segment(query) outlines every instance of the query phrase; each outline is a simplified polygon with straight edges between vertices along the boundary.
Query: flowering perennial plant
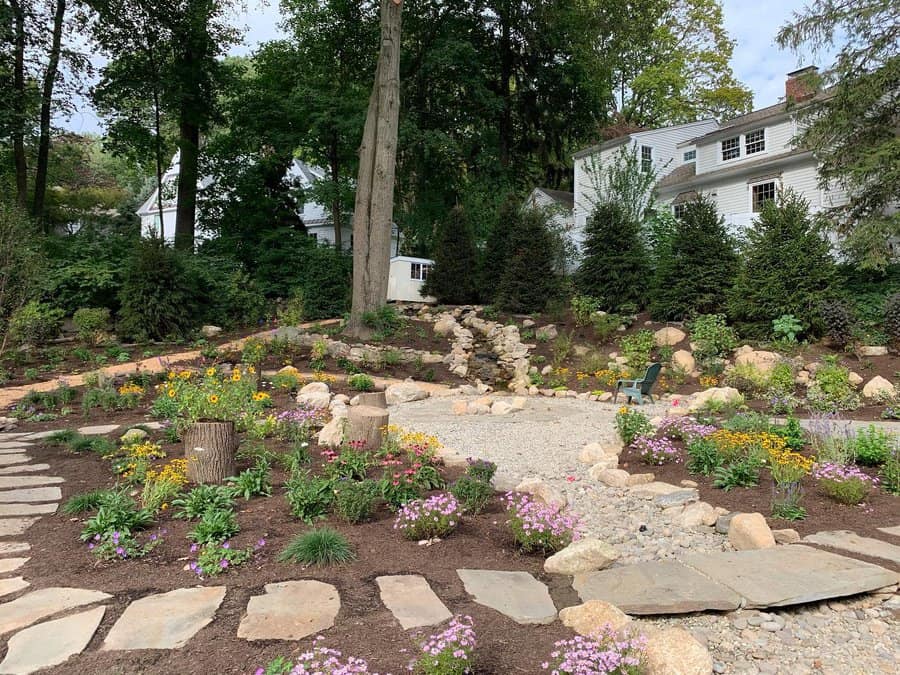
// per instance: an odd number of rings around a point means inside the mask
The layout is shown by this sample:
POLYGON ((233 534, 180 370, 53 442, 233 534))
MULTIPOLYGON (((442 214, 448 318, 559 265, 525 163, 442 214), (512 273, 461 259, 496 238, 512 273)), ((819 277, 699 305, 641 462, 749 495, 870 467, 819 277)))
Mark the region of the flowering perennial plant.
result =
POLYGON ((137 537, 126 531, 114 531, 95 534, 87 543, 88 550, 96 557, 108 561, 142 557, 148 554, 162 542, 162 536, 168 532, 163 529, 156 533, 150 534, 145 541, 141 542, 137 537))
POLYGON ((798 520, 805 517, 807 511, 799 504, 802 496, 800 482, 804 476, 808 475, 814 464, 814 459, 789 450, 773 450, 768 452, 769 467, 775 484, 772 511, 773 516, 790 520, 798 520))
POLYGON ((473 658, 476 645, 476 635, 472 618, 468 616, 454 616, 447 629, 439 633, 431 635, 420 643, 422 655, 409 666, 409 670, 419 675, 463 675, 473 672, 473 658))
POLYGON ((405 455, 410 462, 418 460, 424 464, 433 464, 437 461, 436 453, 442 446, 436 437, 419 432, 409 431, 395 425, 388 425, 382 429, 382 446, 378 455, 405 455))
POLYGON ((817 466, 813 472, 813 476, 817 479, 819 488, 837 502, 848 505, 852 505, 862 503, 872 488, 878 484, 879 480, 868 475, 858 468, 853 466, 833 463, 825 463, 817 466))
POLYGON ((672 462, 677 463, 681 461, 679 450, 672 443, 667 437, 655 438, 648 436, 640 436, 635 439, 631 445, 639 454, 644 463, 650 465, 661 465, 672 462))
POLYGON ((641 671, 641 660, 648 641, 644 635, 633 637, 626 633, 619 634, 607 623, 597 633, 587 637, 580 636, 567 640, 562 640, 555 643, 556 648, 550 655, 550 660, 541 664, 541 669, 549 671, 553 675, 638 675, 641 671))
POLYGON ((187 567, 200 578, 218 575, 234 567, 240 566, 252 558, 254 554, 263 548, 266 544, 265 539, 260 539, 254 546, 243 549, 232 548, 230 541, 208 543, 204 545, 192 544, 189 552, 198 554, 197 560, 189 563, 187 567))
POLYGON ((253 675, 346 675, 367 674, 371 672, 365 660, 350 656, 345 658, 340 651, 321 646, 318 643, 325 639, 321 636, 318 636, 312 649, 300 654, 295 662, 280 657, 272 661, 265 668, 259 667, 253 675))
POLYGON ((113 456, 112 467, 113 472, 117 474, 129 484, 144 483, 151 468, 152 460, 165 458, 166 454, 159 445, 151 442, 140 442, 122 446, 113 456))
POLYGON ((653 428, 648 418, 641 412, 623 406, 618 411, 615 417, 616 426, 619 434, 622 440, 625 445, 631 445, 635 438, 639 436, 646 436, 652 434, 653 428))
POLYGON ((236 366, 229 374, 220 374, 216 368, 207 368, 202 375, 190 371, 170 372, 167 381, 159 386, 161 398, 171 399, 176 405, 177 415, 190 424, 200 420, 237 421, 247 415, 254 416, 272 405, 270 397, 258 398, 256 370, 253 366, 236 366))
POLYGON ((766 432, 737 432, 724 429, 720 429, 707 436, 716 446, 719 453, 726 461, 730 461, 751 455, 766 458, 769 453, 783 451, 786 447, 786 440, 780 436, 766 432))
POLYGON ((182 489, 187 483, 187 461, 183 459, 172 459, 159 470, 151 468, 146 471, 144 487, 141 496, 141 503, 144 508, 154 512, 167 509, 171 501, 178 497, 182 489))
POLYGON ((524 551, 541 551, 545 553, 551 553, 561 550, 580 537, 581 522, 579 517, 558 504, 554 503, 547 505, 533 501, 529 494, 509 492, 504 497, 509 518, 508 524, 519 547, 524 551))
POLYGON ((399 530, 408 539, 419 540, 445 536, 454 530, 460 521, 462 514, 462 508, 456 498, 446 493, 440 493, 423 500, 419 499, 409 501, 400 508, 394 526, 394 530, 399 530))
POLYGON ((688 416, 670 417, 666 416, 658 426, 658 433, 669 440, 682 440, 688 443, 699 438, 704 438, 716 431, 716 427, 711 425, 701 424, 695 418, 688 416))
POLYGON ((285 440, 293 442, 304 442, 309 440, 313 429, 322 425, 324 421, 324 411, 301 406, 293 409, 282 411, 275 416, 277 434, 285 440))

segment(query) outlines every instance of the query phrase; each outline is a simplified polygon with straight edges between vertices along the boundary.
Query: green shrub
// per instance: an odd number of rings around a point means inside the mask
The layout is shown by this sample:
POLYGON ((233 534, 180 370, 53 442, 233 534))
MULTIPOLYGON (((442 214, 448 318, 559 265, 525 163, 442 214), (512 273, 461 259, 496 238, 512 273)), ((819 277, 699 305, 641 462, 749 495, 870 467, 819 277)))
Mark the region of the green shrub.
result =
POLYGON ((153 522, 153 513, 145 509, 139 509, 133 499, 126 493, 122 491, 107 491, 97 500, 96 514, 86 522, 80 536, 83 541, 88 541, 98 534, 102 536, 109 533, 118 532, 126 534, 149 527, 153 522))
POLYGON ((351 562, 356 557, 350 544, 344 535, 331 528, 323 527, 311 530, 296 537, 287 546, 278 556, 278 561, 321 566, 351 562))
POLYGON ((626 407, 620 408, 615 417, 616 426, 620 437, 626 446, 630 445, 637 437, 650 435, 653 431, 653 427, 646 415, 639 411, 630 409, 626 407))
POLYGON ((350 480, 341 480, 336 483, 334 491, 334 513, 348 523, 358 523, 369 519, 374 511, 375 501, 379 491, 377 483, 371 480, 356 481, 350 480))
POLYGON ((333 482, 323 478, 311 476, 308 471, 295 473, 285 484, 286 498, 290 506, 292 515, 310 524, 314 519, 324 517, 327 513, 333 501, 333 482))
POLYGON ((651 314, 659 320, 678 320, 701 314, 714 314, 724 310, 726 294, 734 282, 738 264, 734 244, 724 224, 724 218, 718 215, 715 202, 709 197, 701 197, 686 204, 684 215, 676 221, 672 235, 660 251, 653 279, 649 306, 651 314))
POLYGON ((188 534, 189 539, 200 545, 223 542, 238 533, 240 529, 233 511, 229 509, 222 509, 209 507, 202 515, 198 523, 188 534))
POLYGON ((19 344, 42 345, 59 335, 64 312, 47 304, 36 301, 31 301, 13 312, 10 317, 8 331, 9 337, 13 344, 19 344))
POLYGON ((102 504, 111 499, 112 495, 112 491, 103 489, 99 489, 75 495, 68 500, 63 506, 63 512, 69 515, 76 515, 92 511, 96 511, 102 504))
POLYGON ((820 311, 825 333, 833 344, 838 347, 844 347, 852 341, 855 333, 856 320, 853 311, 844 301, 833 299, 820 302, 820 311))
POLYGON ((886 462, 891 454, 892 448, 896 446, 898 441, 896 436, 874 425, 870 425, 856 433, 853 443, 856 463, 865 466, 877 466, 886 462))
POLYGON ((493 462, 480 459, 473 459, 469 458, 466 470, 466 474, 472 478, 488 484, 490 484, 497 470, 497 465, 493 462))
POLYGON ((73 318, 73 322, 76 328, 79 339, 85 342, 93 344, 99 342, 110 322, 110 310, 106 308, 81 308, 74 313, 73 318))
POLYGON ((502 310, 524 314, 543 311, 551 300, 559 296, 561 287, 554 264, 555 241, 549 229, 549 215, 540 209, 526 209, 520 212, 511 230, 508 245, 509 256, 504 260, 486 259, 485 264, 491 265, 495 273, 499 272, 496 282, 495 304, 502 310))
POLYGON ((815 410, 827 412, 838 410, 854 410, 859 407, 860 401, 859 396, 852 386, 849 379, 849 370, 837 363, 836 357, 824 357, 824 363, 817 369, 813 380, 807 390, 807 400, 810 407, 815 410))
POLYGON ((577 326, 585 326, 590 324, 595 314, 600 308, 600 300, 589 295, 576 294, 571 298, 570 307, 577 326))
POLYGON ((716 445, 713 441, 703 438, 698 438, 693 440, 687 445, 686 450, 688 458, 686 466, 689 473, 694 474, 713 475, 722 465, 724 460, 720 454, 716 445))
POLYGON ((792 395, 795 389, 795 376, 791 364, 786 361, 781 361, 774 366, 769 375, 768 380, 768 392, 770 396, 785 397, 792 395))
POLYGON ((232 495, 236 498, 241 497, 249 501, 252 496, 267 496, 271 494, 271 473, 269 464, 264 458, 258 458, 253 467, 246 469, 237 476, 228 479, 232 495))
POLYGON ((885 330, 891 339, 896 342, 900 342, 900 291, 887 297, 884 304, 884 324, 885 330))
POLYGON ((793 314, 785 314, 772 321, 773 334, 776 341, 785 343, 792 344, 797 342, 797 337, 803 330, 803 325, 793 314))
MULTIPOLYGON (((47 279, 47 262, 44 257, 42 244, 45 242, 39 233, 37 225, 28 215, 26 211, 13 204, 12 200, 5 198, 8 193, 5 186, 4 197, 0 199, 0 337, 8 334, 8 320, 12 314, 40 292, 40 287, 47 279)), ((55 302, 59 302, 57 295, 50 292, 47 297, 53 297, 55 302)))
POLYGON ((365 479, 368 469, 373 463, 371 454, 365 451, 357 450, 352 447, 343 447, 337 457, 326 465, 325 470, 330 479, 335 480, 342 478, 353 480, 361 480, 365 479))
POLYGON ((348 377, 347 381, 350 388, 355 391, 366 392, 372 391, 375 386, 374 380, 368 375, 361 373, 357 373, 348 377))
POLYGON ((172 502, 172 506, 179 510, 175 513, 175 518, 190 519, 196 519, 201 517, 208 511, 221 511, 234 509, 234 500, 231 492, 227 487, 216 485, 199 485, 172 502))
POLYGON ((895 445, 894 449, 890 452, 879 473, 882 489, 890 494, 896 495, 900 496, 900 446, 895 445))
POLYGON ((653 332, 646 330, 641 330, 636 333, 622 337, 620 341, 620 347, 624 356, 628 359, 628 369, 636 376, 642 374, 645 368, 649 365, 652 351, 655 345, 655 340, 653 332))
POLYGON ((769 433, 772 429, 772 422, 769 416, 764 413, 749 411, 736 414, 727 419, 722 425, 723 428, 729 431, 740 433, 769 433))
POLYGON ((743 394, 752 398, 758 398, 768 391, 769 385, 769 377, 757 367, 752 364, 747 363, 737 365, 733 368, 725 372, 724 379, 725 384, 735 388, 743 394))
POLYGON ((707 365, 724 357, 737 346, 737 336, 733 328, 727 325, 725 316, 720 314, 708 314, 699 316, 690 323, 691 341, 695 346, 693 352, 696 359, 703 366, 707 365))
POLYGON ((450 211, 447 217, 439 224, 434 247, 434 263, 421 290, 423 296, 434 296, 441 304, 469 304, 478 301, 477 275, 478 271, 478 253, 471 224, 462 208, 457 206, 450 211))
POLYGON ((714 477, 713 486, 722 489, 727 492, 736 487, 756 487, 759 483, 759 473, 763 463, 756 455, 751 453, 716 468, 713 473, 714 477))
POLYGON ((609 341, 610 339, 624 323, 624 318, 618 314, 606 313, 593 315, 591 323, 593 328, 594 335, 598 343, 603 344, 609 341))
POLYGON ((401 330, 404 324, 404 320, 393 305, 384 305, 374 311, 365 312, 362 317, 363 324, 374 331, 377 335, 383 338, 391 337, 401 330))
POLYGON ((460 504, 465 512, 471 514, 477 514, 484 510, 487 505, 494 494, 494 489, 490 484, 469 476, 465 475, 461 477, 450 486, 450 491, 460 504))

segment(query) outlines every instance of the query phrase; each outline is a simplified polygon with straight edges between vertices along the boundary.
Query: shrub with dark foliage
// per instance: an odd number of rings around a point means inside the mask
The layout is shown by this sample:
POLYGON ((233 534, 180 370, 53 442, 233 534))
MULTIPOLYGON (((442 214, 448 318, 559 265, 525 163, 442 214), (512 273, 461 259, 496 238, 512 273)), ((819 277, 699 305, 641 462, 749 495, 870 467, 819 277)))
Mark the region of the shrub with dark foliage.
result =
POLYGON ((478 260, 478 255, 471 226, 460 206, 452 209, 447 219, 440 225, 433 256, 434 264, 422 289, 422 295, 434 296, 440 304, 468 304, 478 301, 478 292, 476 280, 478 260))
POLYGON ((517 213, 516 224, 509 233, 509 256, 506 260, 484 261, 493 265, 495 274, 499 274, 495 303, 502 310, 517 313, 529 313, 543 311, 549 301, 560 293, 560 282, 553 268, 553 257, 549 254, 555 245, 547 226, 547 213, 534 209, 527 209, 517 213))
POLYGON ((836 299, 831 299, 821 302, 820 311, 825 333, 836 347, 844 347, 852 341, 855 332, 856 318, 848 304, 844 301, 836 299))
POLYGON ((884 310, 885 330, 893 341, 900 343, 900 291, 889 296, 885 301, 884 310))

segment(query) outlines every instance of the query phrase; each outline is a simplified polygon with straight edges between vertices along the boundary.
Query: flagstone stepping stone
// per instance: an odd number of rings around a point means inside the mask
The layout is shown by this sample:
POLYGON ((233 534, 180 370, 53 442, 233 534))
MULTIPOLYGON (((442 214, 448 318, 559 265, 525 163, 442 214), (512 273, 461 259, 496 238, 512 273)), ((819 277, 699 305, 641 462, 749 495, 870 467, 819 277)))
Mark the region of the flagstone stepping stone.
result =
POLYGON ((23 542, 0 542, 0 555, 11 555, 29 551, 31 548, 30 544, 23 542))
POLYGON ((900 526, 894 526, 896 527, 878 528, 878 530, 887 534, 895 536, 900 537, 900 526))
POLYGON ((21 629, 49 616, 78 607, 111 598, 109 594, 93 590, 63 587, 50 587, 32 591, 12 601, 0 605, 0 635, 21 629))
POLYGON ((0 537, 7 536, 17 536, 21 535, 39 519, 38 517, 26 517, 22 518, 0 518, 0 537))
POLYGON ((426 579, 418 575, 377 576, 376 582, 379 587, 381 600, 394 616, 404 630, 438 624, 452 617, 451 613, 430 587, 426 579))
POLYGON ((9 440, 29 435, 29 432, 0 432, 0 440, 9 440))
POLYGON ((33 443, 22 441, 17 440, 15 441, 0 441, 0 450, 19 450, 24 449, 28 447, 33 446, 33 443))
POLYGON ((62 477, 52 476, 0 476, 0 489, 26 487, 38 485, 56 484, 66 482, 62 477))
POLYGON ((26 675, 45 668, 63 663, 72 656, 81 653, 87 646, 97 629, 106 611, 105 607, 101 606, 96 608, 33 626, 14 635, 9 639, 7 653, 0 666, 0 675, 26 675))
POLYGON ((767 549, 688 555, 682 561, 717 583, 729 588, 744 598, 744 608, 777 607, 807 603, 868 592, 896 584, 900 579, 900 575, 879 566, 801 545, 791 545, 767 549))
POLYGON ((41 440, 50 437, 61 432, 60 428, 55 430, 49 430, 38 432, 31 433, 24 436, 18 440, 24 440, 28 441, 41 440))
POLYGON ((823 531, 802 538, 804 542, 821 545, 867 556, 884 559, 900 564, 900 546, 877 539, 860 536, 851 531, 841 530, 837 531, 823 531))
POLYGON ((0 559, 0 574, 8 573, 16 570, 21 567, 31 559, 28 557, 19 557, 17 558, 10 558, 0 559))
POLYGON ((582 601, 599 600, 613 604, 629 615, 678 614, 709 610, 727 611, 736 609, 740 606, 741 598, 737 593, 708 579, 694 570, 674 560, 665 560, 641 563, 579 574, 574 577, 573 586, 582 601))
POLYGON ((29 462, 32 458, 24 454, 6 454, 4 455, 0 455, 0 466, 7 466, 29 462))
POLYGON ((60 488, 56 487, 41 487, 39 488, 33 488, 10 490, 0 492, 0 503, 23 502, 35 502, 58 501, 63 497, 60 488))
POLYGON ((629 487, 629 493, 635 496, 650 499, 654 499, 661 496, 677 493, 685 491, 685 488, 667 483, 658 481, 657 481, 629 487))
POLYGON ((557 618, 557 611, 546 586, 537 580, 529 573, 520 571, 515 572, 488 570, 458 569, 457 573, 464 585, 466 592, 473 596, 476 603, 489 607, 522 624, 550 624, 557 618))
POLYGON ((332 627, 341 606, 339 594, 336 588, 330 584, 309 580, 301 580, 267 584, 263 595, 250 597, 246 612, 238 628, 238 637, 249 640, 297 640, 332 627))
POLYGON ((29 582, 25 581, 23 577, 15 577, 13 578, 0 579, 0 596, 8 595, 19 591, 30 586, 29 582))
POLYGON ((18 516, 41 515, 46 515, 55 513, 58 508, 58 503, 33 504, 21 503, 12 503, 10 504, 0 504, 0 516, 18 516))
POLYGON ((0 475, 10 475, 14 474, 36 472, 50 470, 50 464, 17 464, 19 465, 7 466, 0 468, 0 475))
POLYGON ((112 432, 118 429, 121 425, 112 424, 108 425, 103 425, 87 426, 79 428, 78 432, 83 435, 104 435, 112 432))
POLYGON ((25 446, 29 446, 33 444, 22 443, 10 447, 0 448, 0 456, 7 455, 12 455, 19 454, 27 452, 29 448, 25 446))
POLYGON ((131 603, 110 630, 102 646, 102 650, 171 649, 183 647, 196 633, 211 622, 226 593, 225 586, 183 588, 164 593, 147 596, 131 603))

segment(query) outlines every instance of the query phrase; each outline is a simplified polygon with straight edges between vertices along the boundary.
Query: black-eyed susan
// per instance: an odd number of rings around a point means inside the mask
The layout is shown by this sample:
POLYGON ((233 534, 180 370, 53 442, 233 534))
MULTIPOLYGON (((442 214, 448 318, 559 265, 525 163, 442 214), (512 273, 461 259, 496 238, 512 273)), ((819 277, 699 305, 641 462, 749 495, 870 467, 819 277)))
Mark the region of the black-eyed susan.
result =
POLYGON ((175 398, 176 396, 176 390, 171 388, 167 390, 167 396, 170 398, 175 398))
POLYGON ((209 394, 208 400, 210 404, 214 405, 218 404, 219 400, 219 396, 215 394, 211 394, 210 396, 209 394))
POLYGON ((216 368, 214 367, 210 367, 206 369, 205 374, 208 377, 213 377, 216 373, 216 368))
POLYGON ((239 382, 241 379, 241 374, 239 370, 234 370, 232 374, 231 379, 233 382, 239 382))

